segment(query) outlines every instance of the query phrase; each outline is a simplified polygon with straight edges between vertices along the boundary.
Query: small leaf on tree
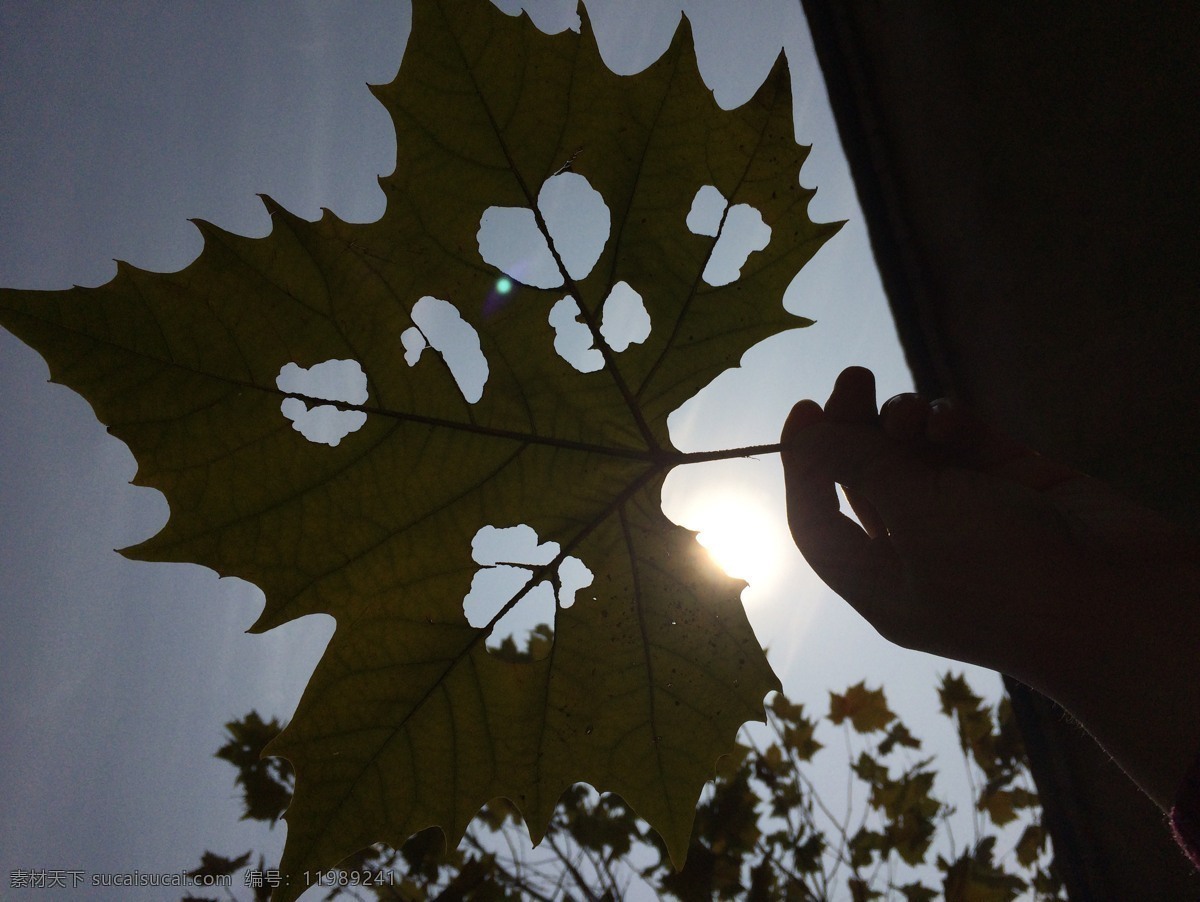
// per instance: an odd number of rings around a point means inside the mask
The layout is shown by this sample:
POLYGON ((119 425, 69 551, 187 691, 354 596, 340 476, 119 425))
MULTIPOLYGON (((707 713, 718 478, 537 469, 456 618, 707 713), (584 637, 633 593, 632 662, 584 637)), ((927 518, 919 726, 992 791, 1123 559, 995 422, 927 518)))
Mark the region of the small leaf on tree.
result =
POLYGON ((208 878, 229 876, 239 871, 246 866, 253 852, 249 851, 236 858, 229 858, 207 851, 202 854, 200 866, 188 872, 188 876, 194 878, 208 878))
POLYGON ((867 733, 882 730, 895 718, 895 714, 888 709, 883 689, 867 690, 863 681, 849 688, 845 694, 829 693, 830 699, 829 719, 835 724, 840 724, 848 718, 856 732, 867 733))
POLYGON ((913 735, 903 723, 896 721, 888 730, 887 737, 879 744, 879 754, 888 756, 897 744, 907 748, 918 749, 922 746, 920 740, 913 735))
POLYGON ((1025 828, 1016 846, 1016 852, 1018 860, 1023 866, 1028 867, 1034 864, 1045 847, 1046 841, 1046 834, 1044 828, 1039 824, 1031 824, 1025 828))

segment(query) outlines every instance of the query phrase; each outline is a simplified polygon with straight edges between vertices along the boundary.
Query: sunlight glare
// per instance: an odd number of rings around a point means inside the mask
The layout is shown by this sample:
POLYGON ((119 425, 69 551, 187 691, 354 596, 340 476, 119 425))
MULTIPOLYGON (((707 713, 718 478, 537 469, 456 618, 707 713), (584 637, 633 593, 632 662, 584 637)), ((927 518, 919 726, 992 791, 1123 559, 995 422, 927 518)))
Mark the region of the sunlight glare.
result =
POLYGON ((698 500, 688 518, 690 527, 699 531, 698 541, 706 548, 713 559, 729 576, 745 580, 757 589, 765 588, 777 575, 784 550, 778 526, 762 505, 747 495, 720 495, 698 500))

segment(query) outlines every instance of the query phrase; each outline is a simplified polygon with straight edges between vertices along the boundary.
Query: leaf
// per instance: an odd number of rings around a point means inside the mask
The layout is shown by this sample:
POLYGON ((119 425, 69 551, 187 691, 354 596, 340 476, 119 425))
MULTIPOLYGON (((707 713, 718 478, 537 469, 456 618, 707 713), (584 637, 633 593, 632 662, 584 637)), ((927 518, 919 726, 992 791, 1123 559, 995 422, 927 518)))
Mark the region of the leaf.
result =
POLYGON ((814 736, 815 724, 810 721, 801 721, 796 727, 789 726, 784 730, 783 739, 785 744, 796 756, 800 761, 811 761, 816 752, 823 748, 823 744, 815 740, 814 736))
POLYGON ((1024 830, 1015 848, 1018 861, 1022 866, 1028 868, 1034 865, 1046 845, 1047 834, 1041 824, 1029 824, 1024 830))
POLYGON ((829 720, 836 725, 849 718, 854 729, 861 734, 882 730, 895 718, 895 714, 888 709, 883 689, 867 690, 863 681, 847 689, 845 694, 830 693, 830 703, 829 720))
POLYGON ((888 730, 887 736, 879 745, 878 753, 885 756, 890 754, 897 745, 917 750, 921 747, 921 741, 911 733, 903 723, 896 721, 888 730))
POLYGON ((826 844, 824 836, 819 833, 813 833, 805 841, 796 845, 792 852, 793 867, 798 873, 805 874, 817 873, 821 867, 821 860, 826 844))
POLYGON ((987 812, 992 822, 998 826, 1003 826, 1018 818, 1014 806, 1015 799, 1013 791, 1000 789, 982 792, 977 802, 978 810, 987 812))
POLYGON ((793 703, 781 693, 777 693, 770 702, 770 707, 778 722, 776 726, 785 747, 791 751, 799 760, 808 761, 824 746, 814 739, 816 723, 804 716, 803 705, 793 703))
POLYGON ((798 173, 807 149, 795 145, 788 74, 781 59, 755 97, 738 111, 720 111, 699 77, 686 25, 659 62, 635 77, 618 77, 605 69, 590 30, 545 37, 527 22, 470 0, 417 0, 404 63, 394 83, 374 90, 397 124, 397 170, 382 181, 388 209, 376 224, 300 220, 265 198, 274 226, 266 239, 246 239, 197 221, 205 241, 202 256, 178 274, 152 274, 122 263, 107 286, 58 292, 3 291, 0 322, 45 356, 54 379, 79 391, 140 464, 135 482, 163 492, 172 512, 162 532, 123 553, 141 560, 196 562, 258 584, 267 599, 256 632, 314 612, 333 615, 338 627, 290 723, 267 752, 290 759, 297 775, 282 872, 318 871, 379 840, 397 848, 423 828, 438 824, 454 845, 488 799, 507 797, 523 812, 535 840, 544 833, 560 793, 579 780, 618 794, 663 834, 675 864, 683 863, 699 790, 745 720, 764 718, 763 697, 778 685, 739 605, 740 582, 720 574, 689 532, 667 521, 659 506, 662 481, 676 464, 751 453, 682 454, 671 447, 666 416, 763 338, 809 322, 786 314, 780 302, 789 281, 837 226, 811 224, 798 173), (484 625, 471 626, 462 609, 477 572, 501 565, 478 560, 472 543, 482 527, 529 525, 554 554, 516 569, 525 581, 484 625), (704 276, 722 228, 699 234, 686 225, 692 200, 704 185, 760 216, 772 236, 729 284, 711 285, 704 276), (544 200, 552 175, 569 169, 604 200, 612 233, 580 260, 544 200), (503 660, 485 648, 493 626, 544 582, 554 587, 553 641, 540 643, 532 661, 503 660), (477 234, 504 215, 528 222, 556 269, 522 284, 517 272, 500 273, 480 253, 477 234), (622 282, 640 295, 651 330, 629 345, 606 339, 605 301, 622 282), (558 356, 551 318, 566 295, 568 319, 585 325, 603 366, 581 373, 558 356), (560 588, 571 559, 587 567, 593 580, 572 606, 560 588), (319 369, 362 382, 337 393, 312 388, 319 369), (486 377, 454 356, 477 341, 486 377), (314 416, 334 431, 319 443, 307 439, 314 416), (438 316, 454 334, 434 334, 438 316))
POLYGON ((948 671, 942 678, 938 691, 942 712, 952 719, 958 718, 956 725, 961 747, 970 751, 973 759, 990 779, 1007 770, 1002 762, 997 763, 996 742, 997 737, 991 712, 985 706, 981 697, 972 692, 963 675, 951 675, 948 671))
POLYGON ((972 691, 963 674, 956 675, 946 672, 942 677, 938 692, 942 713, 948 716, 964 712, 970 713, 980 709, 983 699, 972 691))
POLYGON ((855 877, 848 880, 847 885, 851 892, 851 897, 854 902, 870 902, 870 900, 878 899, 883 897, 883 893, 874 889, 865 881, 860 878, 855 877))
POLYGON ((565 802, 574 803, 564 805, 565 828, 576 843, 583 848, 601 853, 605 860, 612 860, 629 854, 634 837, 638 835, 637 818, 616 796, 602 796, 593 804, 585 804, 584 793, 580 793, 573 799, 574 789, 563 796, 565 802))
POLYGON ((889 848, 886 837, 881 833, 864 827, 851 837, 847 845, 850 855, 850 867, 857 869, 870 866, 876 854, 886 854, 889 848))
POLYGON ((441 867, 446 861, 445 839, 441 831, 435 828, 430 828, 419 832, 410 837, 399 850, 406 866, 406 871, 409 876, 418 875, 428 881, 435 880, 441 867))
POLYGON ((981 840, 973 851, 965 852, 951 864, 939 857, 938 865, 945 873, 943 884, 944 898, 949 902, 1010 902, 1021 894, 1027 887, 1026 883, 1015 875, 1007 873, 993 861, 993 853, 996 837, 990 836, 981 840))
POLYGON ((232 875, 246 866, 250 859, 252 852, 248 851, 237 858, 228 858, 209 851, 202 853, 200 866, 188 872, 187 876, 194 878, 206 878, 226 876, 232 875))
POLYGON ((280 733, 281 726, 276 719, 265 723, 256 711, 252 711, 243 718, 226 724, 228 741, 215 753, 215 757, 226 760, 240 771, 235 781, 242 788, 244 809, 243 819, 254 819, 272 824, 281 817, 291 798, 293 776, 286 762, 281 759, 263 758, 262 753, 265 746, 280 733))
POLYGON ((879 834, 881 843, 876 849, 885 852, 896 851, 906 863, 914 865, 923 861, 936 829, 935 819, 942 810, 942 804, 931 795, 936 773, 925 769, 932 759, 921 761, 896 778, 892 778, 887 766, 863 750, 851 766, 852 772, 871 787, 868 802, 871 808, 883 812, 887 818, 884 833, 879 834))
POLYGON ((887 766, 881 763, 867 752, 861 751, 857 760, 851 766, 852 771, 862 780, 873 786, 888 785, 892 783, 887 766))
POLYGON ((938 896, 936 891, 917 882, 913 882, 899 887, 898 888, 904 895, 905 902, 934 902, 938 896))
POLYGON ((1028 768, 1028 761, 1023 739, 1009 698, 1005 696, 999 702, 996 710, 997 732, 994 753, 998 762, 1007 769, 1028 768))

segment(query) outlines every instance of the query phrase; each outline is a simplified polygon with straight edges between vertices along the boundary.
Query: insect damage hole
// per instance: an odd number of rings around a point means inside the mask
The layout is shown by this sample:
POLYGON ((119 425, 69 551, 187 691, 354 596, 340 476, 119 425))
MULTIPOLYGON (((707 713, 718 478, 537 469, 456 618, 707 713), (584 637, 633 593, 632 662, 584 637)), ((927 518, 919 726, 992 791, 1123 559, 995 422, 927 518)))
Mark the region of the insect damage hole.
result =
POLYGON ((548 654, 553 640, 556 612, 571 607, 578 591, 592 583, 594 576, 578 557, 566 556, 552 574, 544 571, 560 554, 558 543, 541 542, 532 527, 522 524, 505 528, 483 526, 472 539, 472 558, 480 566, 463 601, 463 612, 471 626, 484 629, 508 603, 540 575, 544 577, 526 591, 522 598, 491 627, 485 646, 488 651, 509 661, 540 660, 548 654))
POLYGON ((765 250, 770 241, 771 231, 756 208, 744 203, 728 207, 728 201, 715 186, 705 185, 698 190, 686 220, 686 226, 695 234, 718 238, 711 253, 702 277, 707 284, 718 287, 729 284, 740 278, 741 270, 752 252, 765 250))
MULTIPOLYGON (((649 336, 651 328, 650 318, 640 294, 623 281, 614 286, 602 307, 602 319, 599 328, 601 336, 612 351, 618 353, 627 350, 630 345, 644 342, 649 336)), ((574 298, 568 296, 559 300, 551 309, 548 319, 555 331, 554 348, 558 354, 580 372, 586 373, 601 370, 604 365, 603 355, 596 346, 592 332, 581 319, 581 311, 574 298)))
POLYGON ((651 320, 641 296, 623 280, 614 285, 603 307, 602 322, 600 328, 601 335, 612 350, 619 353, 625 351, 630 345, 642 343, 649 337, 651 329, 651 320))
POLYGON ((417 365, 426 347, 431 347, 441 355, 465 400, 472 405, 480 400, 489 374, 487 361, 482 351, 478 333, 472 325, 463 319, 458 309, 449 302, 426 295, 418 300, 410 313, 414 324, 401 334, 405 362, 411 367, 417 365))
MULTIPOLYGON (((330 359, 306 369, 293 362, 282 367, 276 379, 276 385, 282 391, 317 399, 337 401, 358 405, 365 404, 368 398, 367 379, 359 363, 351 359, 330 359)), ((336 446, 343 438, 364 426, 367 416, 363 411, 344 410, 328 404, 310 404, 300 398, 287 396, 281 403, 281 412, 305 438, 312 442, 336 446)))
POLYGON ((582 315, 578 304, 573 297, 568 296, 561 299, 551 308, 548 319, 549 323, 555 330, 554 347, 559 356, 577 370, 584 373, 593 372, 603 369, 604 361, 601 351, 595 347, 592 333, 588 326, 580 319, 582 315))
MULTIPOLYGON (((585 279, 598 260, 608 239, 611 226, 610 212, 602 197, 581 174, 564 171, 547 179, 539 192, 537 206, 564 267, 573 280, 585 279)), ((534 211, 528 208, 490 206, 481 215, 477 238, 480 254, 484 261, 500 270, 516 282, 538 288, 549 289, 563 285, 564 280, 544 235, 538 227, 534 211)))

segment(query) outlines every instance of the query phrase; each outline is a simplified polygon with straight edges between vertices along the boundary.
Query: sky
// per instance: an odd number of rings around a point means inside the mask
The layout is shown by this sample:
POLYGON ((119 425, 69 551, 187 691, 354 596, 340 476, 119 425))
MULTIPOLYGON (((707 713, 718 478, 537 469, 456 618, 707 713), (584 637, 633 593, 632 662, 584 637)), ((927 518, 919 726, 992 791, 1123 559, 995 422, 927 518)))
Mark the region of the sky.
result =
MULTIPOLYGON (((287 718, 334 627, 327 617, 307 618, 258 636, 245 633, 263 606, 258 589, 195 565, 134 563, 112 552, 156 533, 168 515, 161 495, 128 484, 136 467, 126 447, 106 433, 82 398, 49 382, 40 356, 0 329, 0 800, 0 873, 6 898, 33 898, 36 890, 8 890, 11 870, 41 868, 103 873, 174 872, 194 867, 204 848, 232 856, 252 847, 278 853, 285 832, 242 823, 232 767, 213 758, 225 723, 253 709, 287 718)), ((182 269, 201 249, 193 216, 241 234, 262 236, 270 229, 258 192, 312 220, 326 207, 350 222, 377 220, 385 202, 376 180, 394 167, 395 136, 388 116, 364 86, 393 79, 408 35, 409 11, 405 3, 4 2, 0 2, 0 286, 45 289, 100 285, 115 275, 114 257, 155 272, 182 269)), ((881 398, 911 388, 799 5, 792 0, 748 4, 695 0, 682 4, 693 25, 701 71, 724 107, 745 102, 783 49, 791 66, 798 140, 813 147, 800 181, 818 189, 809 213, 817 221, 849 220, 793 282, 782 303, 818 324, 766 340, 671 417, 672 438, 682 450, 774 443, 790 405, 807 396, 823 401, 842 367, 860 363, 876 371, 881 398)), ((949 726, 936 712, 935 678, 948 667, 969 672, 976 689, 996 695, 997 676, 890 646, 813 576, 787 536, 778 458, 770 457, 697 465, 670 476, 663 509, 718 551, 749 535, 758 558, 733 564, 751 584, 742 599, 788 695, 823 712, 828 694, 863 679, 886 686, 892 705, 919 734, 944 736, 946 794, 962 791, 949 726)), ((678 22, 679 3, 609 1, 588 6, 606 61, 619 72, 638 71, 664 51, 678 22)), ((539 27, 554 32, 570 24, 572 2, 530 3, 539 27)), ((124 891, 78 898, 163 898, 124 891)))

